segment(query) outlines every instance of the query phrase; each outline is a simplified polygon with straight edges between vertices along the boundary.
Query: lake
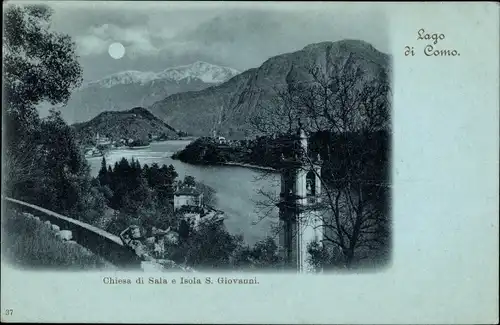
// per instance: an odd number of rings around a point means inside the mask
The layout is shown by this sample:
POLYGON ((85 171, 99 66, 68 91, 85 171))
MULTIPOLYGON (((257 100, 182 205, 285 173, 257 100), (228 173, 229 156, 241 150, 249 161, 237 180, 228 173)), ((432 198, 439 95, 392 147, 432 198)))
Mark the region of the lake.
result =
MULTIPOLYGON (((150 147, 141 149, 117 149, 109 151, 106 155, 106 160, 109 165, 113 165, 123 157, 129 159, 133 158, 138 160, 142 165, 156 163, 160 166, 164 164, 173 165, 181 180, 186 175, 192 175, 196 180, 213 188, 216 192, 217 203, 216 208, 225 212, 226 216, 225 225, 230 233, 243 235, 246 243, 251 245, 267 236, 272 234, 271 228, 277 221, 278 211, 276 207, 270 211, 262 211, 255 202, 265 200, 265 195, 259 194, 259 190, 277 195, 279 191, 279 178, 277 174, 264 177, 261 171, 248 168, 233 166, 200 166, 188 164, 172 159, 171 155, 177 151, 181 150, 191 142, 191 140, 175 140, 152 143, 150 147), (268 217, 262 218, 263 214, 268 217)), ((92 171, 92 175, 96 176, 100 168, 102 157, 88 158, 92 171)))

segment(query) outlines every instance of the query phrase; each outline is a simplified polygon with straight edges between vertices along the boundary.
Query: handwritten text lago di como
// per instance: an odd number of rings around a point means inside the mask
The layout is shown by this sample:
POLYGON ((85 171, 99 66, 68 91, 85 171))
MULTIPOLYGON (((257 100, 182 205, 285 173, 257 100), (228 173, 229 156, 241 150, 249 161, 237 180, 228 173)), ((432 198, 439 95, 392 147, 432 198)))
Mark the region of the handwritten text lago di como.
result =
MULTIPOLYGON (((456 49, 452 48, 446 48, 441 45, 446 39, 445 34, 441 33, 431 33, 422 28, 417 31, 417 41, 424 41, 425 45, 422 52, 425 56, 432 57, 456 56, 460 56, 460 53, 456 49)), ((412 46, 405 46, 404 51, 405 56, 415 56, 415 48, 412 46)))

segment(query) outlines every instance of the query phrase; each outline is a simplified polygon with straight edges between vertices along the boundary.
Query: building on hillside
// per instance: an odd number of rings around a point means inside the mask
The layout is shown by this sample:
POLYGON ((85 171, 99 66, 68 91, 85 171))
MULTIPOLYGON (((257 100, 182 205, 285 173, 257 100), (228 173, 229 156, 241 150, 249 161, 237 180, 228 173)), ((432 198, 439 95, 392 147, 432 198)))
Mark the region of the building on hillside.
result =
POLYGON ((107 137, 100 136, 99 133, 96 133, 96 146, 104 146, 109 145, 111 144, 111 140, 107 137))
POLYGON ((203 207, 203 193, 195 187, 184 186, 178 189, 174 193, 174 211, 186 206, 197 207, 203 207))
POLYGON ((86 158, 99 157, 103 156, 103 153, 98 149, 94 147, 90 147, 92 148, 87 148, 85 151, 85 156, 86 158))
POLYGON ((207 206, 200 207, 196 206, 184 206, 176 211, 182 214, 182 219, 186 221, 193 229, 197 229, 201 223, 208 221, 214 222, 218 222, 223 221, 225 217, 223 212, 207 206))
POLYGON ((227 142, 226 138, 222 136, 218 135, 217 136, 217 132, 215 129, 212 131, 213 133, 212 137, 216 143, 221 144, 226 144, 227 142))
POLYGON ((185 212, 183 216, 184 220, 188 221, 188 223, 194 228, 192 229, 197 229, 201 220, 203 216, 203 213, 201 212, 185 212))

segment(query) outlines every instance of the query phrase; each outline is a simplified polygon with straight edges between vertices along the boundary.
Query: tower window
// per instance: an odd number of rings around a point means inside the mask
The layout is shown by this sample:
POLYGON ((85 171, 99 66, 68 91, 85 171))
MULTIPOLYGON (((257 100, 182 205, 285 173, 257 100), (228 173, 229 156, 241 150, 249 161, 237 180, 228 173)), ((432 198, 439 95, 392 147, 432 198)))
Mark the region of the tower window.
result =
POLYGON ((309 171, 306 176, 306 190, 307 196, 315 196, 316 194, 316 176, 313 171, 309 171))

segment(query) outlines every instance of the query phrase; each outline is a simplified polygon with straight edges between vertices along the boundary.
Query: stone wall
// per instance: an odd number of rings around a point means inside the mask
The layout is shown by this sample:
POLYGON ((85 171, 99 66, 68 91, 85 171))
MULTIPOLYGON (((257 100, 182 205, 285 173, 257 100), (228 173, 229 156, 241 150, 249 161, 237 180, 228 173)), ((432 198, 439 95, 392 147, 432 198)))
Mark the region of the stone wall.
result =
POLYGON ((141 260, 130 248, 124 245, 119 237, 96 227, 75 219, 67 217, 46 209, 21 201, 9 198, 2 197, 2 202, 3 208, 12 208, 21 211, 30 213, 37 217, 42 221, 48 221, 50 224, 58 226, 61 231, 68 230, 72 232, 72 239, 84 247, 118 267, 129 269, 141 269, 141 260))

